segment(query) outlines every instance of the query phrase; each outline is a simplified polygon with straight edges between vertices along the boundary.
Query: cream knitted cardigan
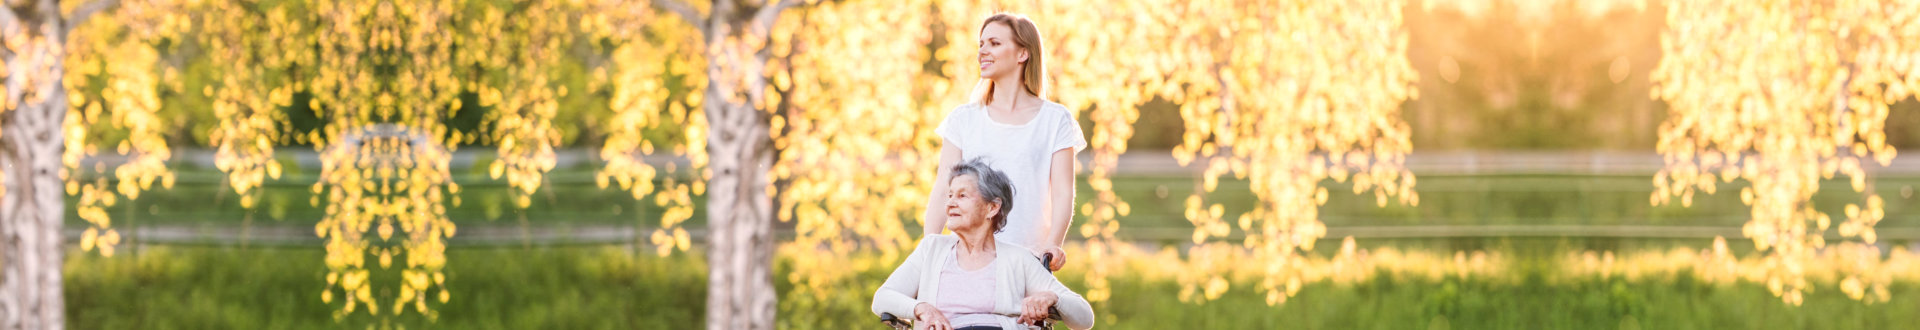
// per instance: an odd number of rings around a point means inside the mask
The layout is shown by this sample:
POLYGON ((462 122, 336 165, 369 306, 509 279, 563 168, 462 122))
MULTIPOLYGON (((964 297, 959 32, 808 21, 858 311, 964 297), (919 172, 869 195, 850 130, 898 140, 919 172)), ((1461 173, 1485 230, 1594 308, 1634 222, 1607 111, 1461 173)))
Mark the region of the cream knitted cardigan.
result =
MULTIPOLYGON (((1085 299, 1062 284, 1035 259, 1031 250, 1009 243, 997 242, 995 269, 996 280, 993 313, 1017 317, 1021 314, 1021 303, 1028 291, 1051 290, 1058 298, 1055 305, 1062 317, 1062 322, 1071 329, 1088 329, 1094 324, 1094 315, 1089 304, 1085 299)), ((922 302, 932 303, 939 294, 940 267, 956 256, 954 247, 959 241, 959 237, 949 234, 925 236, 916 248, 875 293, 871 309, 876 316, 882 313, 889 313, 904 319, 914 319, 914 306, 922 302)), ((1008 329, 1022 329, 1026 327, 1007 321, 1001 328, 1008 329)), ((924 327, 924 323, 916 322, 916 328, 924 327)))

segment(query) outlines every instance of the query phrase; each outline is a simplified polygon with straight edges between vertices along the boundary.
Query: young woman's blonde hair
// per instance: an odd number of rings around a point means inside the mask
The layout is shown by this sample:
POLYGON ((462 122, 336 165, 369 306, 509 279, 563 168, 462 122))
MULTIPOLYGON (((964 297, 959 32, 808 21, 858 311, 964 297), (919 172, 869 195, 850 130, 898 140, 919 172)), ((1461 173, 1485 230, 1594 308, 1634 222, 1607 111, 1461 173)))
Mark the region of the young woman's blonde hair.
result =
MULTIPOLYGON (((1046 96, 1044 54, 1042 38, 1035 24, 1028 18, 1022 15, 1002 12, 988 17, 981 25, 980 31, 995 23, 1005 23, 1013 33, 1014 43, 1027 51, 1029 55, 1020 74, 1022 86, 1026 92, 1044 99, 1046 96)), ((984 105, 991 102, 996 85, 989 79, 982 78, 976 85, 968 100, 984 105)))

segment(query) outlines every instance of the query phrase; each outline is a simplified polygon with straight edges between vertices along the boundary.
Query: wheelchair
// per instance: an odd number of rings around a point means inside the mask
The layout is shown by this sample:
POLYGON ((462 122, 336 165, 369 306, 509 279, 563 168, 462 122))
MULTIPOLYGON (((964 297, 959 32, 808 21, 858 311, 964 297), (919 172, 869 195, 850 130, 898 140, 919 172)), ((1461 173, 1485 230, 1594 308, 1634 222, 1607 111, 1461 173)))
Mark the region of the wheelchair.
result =
MULTIPOLYGON (((885 325, 896 330, 908 330, 913 329, 913 320, 911 315, 907 318, 898 317, 889 313, 882 313, 879 320, 885 325)), ((1047 318, 1026 325, 1028 329, 1053 329, 1053 324, 1062 319, 1057 307, 1049 307, 1049 314, 1047 318)), ((1041 261, 1044 268, 1051 272, 1051 268, 1045 268, 1050 265, 1053 258, 1053 254, 1045 254, 1041 261)))

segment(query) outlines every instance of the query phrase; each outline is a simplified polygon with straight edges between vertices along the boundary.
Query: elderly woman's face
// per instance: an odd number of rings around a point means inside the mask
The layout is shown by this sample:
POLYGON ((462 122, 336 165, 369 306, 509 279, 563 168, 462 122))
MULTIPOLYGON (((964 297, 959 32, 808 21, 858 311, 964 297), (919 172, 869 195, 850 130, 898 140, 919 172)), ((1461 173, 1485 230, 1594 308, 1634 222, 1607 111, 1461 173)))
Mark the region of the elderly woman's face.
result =
POLYGON ((972 175, 961 175, 951 179, 949 186, 949 193, 946 206, 947 222, 957 233, 960 229, 986 225, 994 214, 998 212, 996 205, 980 197, 976 178, 972 175))

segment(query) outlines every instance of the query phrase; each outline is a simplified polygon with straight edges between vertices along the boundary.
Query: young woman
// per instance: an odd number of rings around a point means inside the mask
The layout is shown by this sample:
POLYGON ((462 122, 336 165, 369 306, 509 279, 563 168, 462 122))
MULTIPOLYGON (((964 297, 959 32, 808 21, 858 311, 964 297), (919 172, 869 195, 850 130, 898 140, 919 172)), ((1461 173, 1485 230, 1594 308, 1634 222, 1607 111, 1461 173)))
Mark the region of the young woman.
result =
POLYGON ((952 177, 942 216, 955 235, 936 234, 924 237, 912 252, 875 293, 871 308, 876 315, 885 313, 913 319, 917 329, 954 330, 992 329, 1023 329, 1033 321, 1048 318, 1050 306, 1057 308, 1063 324, 1072 329, 1088 329, 1094 324, 1094 316, 1088 301, 1062 284, 1040 265, 1029 258, 1033 252, 1013 244, 997 241, 994 234, 1008 226, 1010 210, 1017 210, 1019 194, 1011 187, 1007 176, 976 160, 951 166, 952 177))
POLYGON ((1005 231, 996 234, 998 241, 1016 244, 1036 252, 1035 259, 1047 253, 1054 256, 1048 268, 1057 271, 1065 262, 1065 255, 1059 247, 1064 239, 1073 214, 1075 167, 1075 154, 1087 145, 1072 112, 1062 105, 1046 100, 1042 41, 1038 30, 1028 18, 1016 14, 1000 13, 985 19, 979 34, 978 55, 981 80, 969 102, 954 109, 935 131, 944 138, 936 180, 927 205, 925 235, 939 235, 948 225, 944 213, 951 167, 962 159, 982 159, 1006 173, 1020 197, 1013 202, 1024 206, 1012 211, 1005 231))

